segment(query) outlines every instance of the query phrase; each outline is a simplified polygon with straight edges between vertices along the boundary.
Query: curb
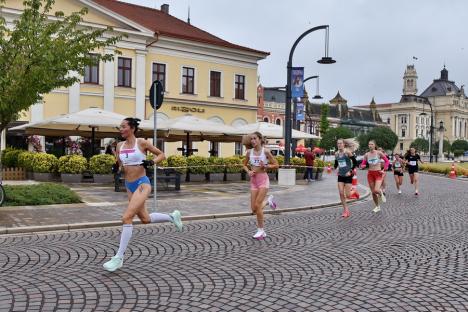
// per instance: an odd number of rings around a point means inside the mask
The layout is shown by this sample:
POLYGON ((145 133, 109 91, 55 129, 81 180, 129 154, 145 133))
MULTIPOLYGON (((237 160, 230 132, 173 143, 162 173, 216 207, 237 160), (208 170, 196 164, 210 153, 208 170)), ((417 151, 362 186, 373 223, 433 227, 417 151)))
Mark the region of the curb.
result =
POLYGON ((462 176, 457 176, 457 178, 453 179, 448 176, 448 175, 437 173, 423 171, 419 171, 420 174, 422 174, 439 177, 441 178, 445 178, 450 180, 467 181, 468 181, 468 177, 462 176))
MULTIPOLYGON (((44 232, 61 231, 69 232, 75 230, 100 228, 121 226, 121 220, 117 221, 106 221, 82 223, 62 224, 38 226, 18 227, 6 228, 8 227, 0 227, 0 235, 19 234, 28 234, 44 232)), ((184 221, 194 221, 218 219, 250 216, 253 214, 249 212, 234 212, 232 213, 224 213, 205 215, 186 216, 181 219, 184 221)), ((340 206, 342 202, 332 202, 318 205, 278 209, 265 211, 264 214, 269 214, 274 215, 284 213, 326 208, 340 206)), ((359 186, 365 189, 366 193, 358 199, 354 199, 347 202, 353 204, 365 201, 371 195, 369 188, 359 184, 359 186)), ((141 220, 135 220, 132 224, 141 224, 141 220)))

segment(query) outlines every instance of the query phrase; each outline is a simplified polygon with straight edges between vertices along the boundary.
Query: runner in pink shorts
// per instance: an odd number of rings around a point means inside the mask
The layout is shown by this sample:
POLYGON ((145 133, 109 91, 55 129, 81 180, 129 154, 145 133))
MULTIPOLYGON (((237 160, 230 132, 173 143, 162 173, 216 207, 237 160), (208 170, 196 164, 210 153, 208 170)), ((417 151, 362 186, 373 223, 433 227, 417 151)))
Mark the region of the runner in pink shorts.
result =
POLYGON ((254 235, 253 238, 261 240, 265 238, 266 234, 264 228, 264 219, 263 208, 268 203, 272 209, 276 209, 276 204, 273 200, 273 195, 269 196, 265 203, 265 198, 269 188, 269 178, 267 173, 267 169, 275 169, 279 167, 278 163, 269 150, 263 147, 265 139, 260 132, 254 132, 243 142, 248 149, 246 153, 246 157, 244 161, 244 170, 249 174, 251 189, 251 205, 252 213, 256 215, 257 219, 257 231, 254 235))

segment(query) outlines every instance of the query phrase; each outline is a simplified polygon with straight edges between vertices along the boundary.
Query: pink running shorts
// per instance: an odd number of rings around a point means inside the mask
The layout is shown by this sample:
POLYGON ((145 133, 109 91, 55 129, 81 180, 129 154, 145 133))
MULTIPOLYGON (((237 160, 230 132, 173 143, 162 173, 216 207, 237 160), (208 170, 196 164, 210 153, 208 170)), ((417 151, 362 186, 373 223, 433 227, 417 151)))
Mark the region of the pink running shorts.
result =
POLYGON ((250 177, 250 182, 251 190, 257 190, 261 188, 265 188, 268 189, 269 187, 269 177, 267 173, 263 172, 259 173, 257 173, 250 177))

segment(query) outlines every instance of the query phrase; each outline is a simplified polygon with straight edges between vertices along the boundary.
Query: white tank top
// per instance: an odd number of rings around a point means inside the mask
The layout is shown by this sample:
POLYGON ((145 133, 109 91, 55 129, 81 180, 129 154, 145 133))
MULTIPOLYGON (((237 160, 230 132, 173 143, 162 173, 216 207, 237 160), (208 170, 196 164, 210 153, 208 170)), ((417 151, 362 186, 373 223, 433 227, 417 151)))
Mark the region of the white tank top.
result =
POLYGON ((264 152, 264 148, 262 148, 260 155, 254 155, 254 151, 253 147, 250 151, 249 160, 251 165, 253 166, 260 167, 260 162, 262 161, 264 165, 266 165, 268 164, 268 160, 264 152))
POLYGON ((139 165, 143 162, 142 161, 146 159, 146 155, 142 152, 141 151, 138 146, 138 139, 136 139, 134 147, 129 149, 124 147, 125 143, 125 141, 122 145, 119 154, 119 158, 121 162, 124 166, 133 165, 139 165))

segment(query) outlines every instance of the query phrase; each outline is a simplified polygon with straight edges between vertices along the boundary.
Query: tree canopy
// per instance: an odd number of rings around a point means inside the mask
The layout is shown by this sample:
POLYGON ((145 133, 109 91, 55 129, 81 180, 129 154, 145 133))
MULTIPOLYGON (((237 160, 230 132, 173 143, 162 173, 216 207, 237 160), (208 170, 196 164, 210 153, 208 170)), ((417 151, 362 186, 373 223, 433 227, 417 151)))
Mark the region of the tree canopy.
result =
POLYGON ((429 141, 423 138, 416 138, 410 145, 410 147, 412 147, 419 151, 426 153, 429 151, 429 141))
MULTIPOLYGON (((86 66, 93 65, 100 61, 107 61, 112 59, 114 55, 98 54, 93 57, 88 53, 98 51, 107 46, 115 44, 121 37, 107 35, 112 29, 93 30, 80 24, 87 13, 87 9, 83 8, 78 12, 67 15, 59 11, 54 13, 50 12, 56 0, 23 0, 24 9, 21 15, 14 23, 13 28, 7 26, 5 18, 0 17, 0 133, 12 121, 17 120, 19 113, 42 100, 43 95, 57 88, 70 86, 80 80, 75 73, 82 74, 86 66), (49 18, 52 14, 56 18, 49 18)), ((4 4, 5 0, 0 0, 0 5, 4 4)))
POLYGON ((398 142, 398 137, 390 128, 386 127, 377 127, 373 129, 367 134, 367 142, 365 145, 366 147, 369 140, 373 140, 376 142, 377 146, 382 148, 385 150, 393 150, 398 142))
POLYGON ((336 143, 338 139, 343 138, 341 139, 352 138, 353 134, 351 130, 347 128, 343 127, 338 127, 336 128, 329 128, 327 132, 323 135, 321 140, 320 143, 320 147, 324 148, 325 150, 329 150, 333 148, 336 148, 336 143))

